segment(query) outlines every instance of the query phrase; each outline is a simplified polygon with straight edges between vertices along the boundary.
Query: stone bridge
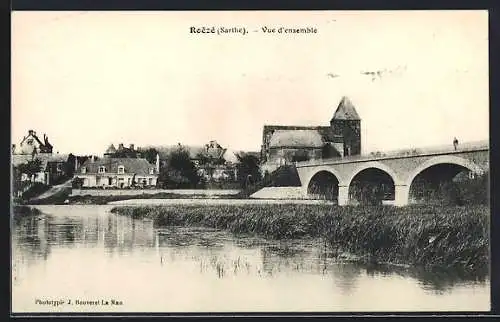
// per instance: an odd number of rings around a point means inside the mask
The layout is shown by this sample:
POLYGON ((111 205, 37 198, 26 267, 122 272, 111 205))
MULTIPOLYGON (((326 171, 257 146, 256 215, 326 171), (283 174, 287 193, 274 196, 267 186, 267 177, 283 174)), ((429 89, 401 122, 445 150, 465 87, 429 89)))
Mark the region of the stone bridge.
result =
POLYGON ((429 182, 436 185, 440 182, 450 181, 460 173, 466 173, 469 177, 489 171, 489 143, 484 141, 474 143, 462 144, 456 148, 452 147, 442 147, 406 150, 337 159, 325 159, 295 163, 299 175, 304 195, 309 197, 320 196, 326 189, 333 195, 333 199, 337 199, 339 205, 346 205, 353 201, 353 186, 362 187, 368 182, 384 185, 388 188, 388 196, 384 200, 395 205, 407 205, 410 200, 410 188, 417 189, 417 182, 429 182))

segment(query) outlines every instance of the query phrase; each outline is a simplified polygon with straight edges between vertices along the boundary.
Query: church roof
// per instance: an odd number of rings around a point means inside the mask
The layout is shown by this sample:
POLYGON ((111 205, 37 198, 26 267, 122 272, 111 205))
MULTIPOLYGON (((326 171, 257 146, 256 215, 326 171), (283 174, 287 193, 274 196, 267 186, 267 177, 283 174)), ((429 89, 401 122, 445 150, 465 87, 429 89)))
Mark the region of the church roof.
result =
POLYGON ((318 130, 275 130, 270 140, 269 145, 271 147, 311 147, 322 147, 324 143, 321 135, 318 130))
POLYGON ((333 116, 332 120, 360 120, 360 118, 356 111, 356 110, 350 99, 348 97, 344 96, 341 100, 336 111, 333 116))
POLYGON ((112 143, 107 149, 105 152, 106 154, 110 154, 118 152, 116 150, 116 149, 112 143))

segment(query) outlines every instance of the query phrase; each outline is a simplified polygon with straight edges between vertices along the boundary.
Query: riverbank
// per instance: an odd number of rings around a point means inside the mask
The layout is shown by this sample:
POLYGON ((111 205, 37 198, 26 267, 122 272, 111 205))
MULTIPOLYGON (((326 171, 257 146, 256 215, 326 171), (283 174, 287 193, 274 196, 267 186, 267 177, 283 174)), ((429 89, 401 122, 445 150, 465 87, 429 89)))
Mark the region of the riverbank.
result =
POLYGON ((202 206, 227 205, 231 206, 240 205, 260 205, 283 204, 334 204, 330 201, 309 199, 292 199, 288 200, 274 199, 251 199, 249 198, 245 199, 233 198, 229 199, 225 197, 219 198, 173 198, 151 199, 130 199, 107 202, 110 205, 137 206, 158 206, 181 205, 204 205, 202 206))
POLYGON ((174 193, 158 192, 160 193, 138 194, 133 195, 123 194, 96 195, 86 194, 75 195, 65 194, 60 194, 54 197, 36 200, 31 200, 25 203, 28 205, 48 205, 53 204, 57 205, 68 204, 76 204, 83 205, 81 204, 103 205, 114 202, 125 201, 133 202, 135 200, 153 200, 176 199, 186 199, 187 197, 191 199, 207 199, 207 200, 224 198, 227 199, 234 199, 238 197, 230 194, 226 195, 215 195, 217 194, 207 195, 202 193, 189 195, 181 193, 174 193))
POLYGON ((363 261, 430 267, 454 267, 472 271, 483 271, 489 268, 489 206, 451 207, 438 206, 378 207, 341 207, 324 204, 295 204, 237 205, 221 204, 219 205, 172 205, 150 206, 126 206, 114 207, 111 211, 118 214, 138 218, 150 218, 157 225, 192 226, 202 226, 227 230, 237 234, 250 234, 273 239, 283 239, 309 237, 325 239, 331 247, 339 253, 346 252, 358 255, 363 261))

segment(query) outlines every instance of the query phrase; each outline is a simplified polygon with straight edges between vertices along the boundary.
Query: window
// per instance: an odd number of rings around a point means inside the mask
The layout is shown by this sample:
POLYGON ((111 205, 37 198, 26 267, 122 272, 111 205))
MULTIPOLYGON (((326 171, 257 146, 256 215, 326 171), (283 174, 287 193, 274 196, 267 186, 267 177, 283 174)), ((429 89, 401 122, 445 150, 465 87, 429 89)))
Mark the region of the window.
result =
POLYGON ((86 173, 86 167, 82 167, 81 169, 81 173, 86 173))
POLYGON ((56 166, 56 170, 58 171, 62 171, 62 164, 58 163, 56 166))
POLYGON ((154 174, 155 169, 153 168, 151 168, 149 173, 152 174, 154 174))
POLYGON ((120 165, 119 167, 118 165, 118 174, 123 174, 124 172, 124 166, 120 165))
POLYGON ((105 173, 105 169, 106 170, 104 166, 99 166, 99 168, 98 172, 101 173, 105 173))

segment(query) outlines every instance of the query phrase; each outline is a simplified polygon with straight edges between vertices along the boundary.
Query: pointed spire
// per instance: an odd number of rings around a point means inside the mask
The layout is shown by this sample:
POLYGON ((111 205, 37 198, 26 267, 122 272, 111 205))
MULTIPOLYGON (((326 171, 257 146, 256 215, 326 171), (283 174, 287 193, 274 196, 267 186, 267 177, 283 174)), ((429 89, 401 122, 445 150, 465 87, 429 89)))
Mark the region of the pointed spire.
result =
POLYGON ((345 96, 343 96, 333 117, 332 120, 361 120, 354 106, 349 98, 345 96))

